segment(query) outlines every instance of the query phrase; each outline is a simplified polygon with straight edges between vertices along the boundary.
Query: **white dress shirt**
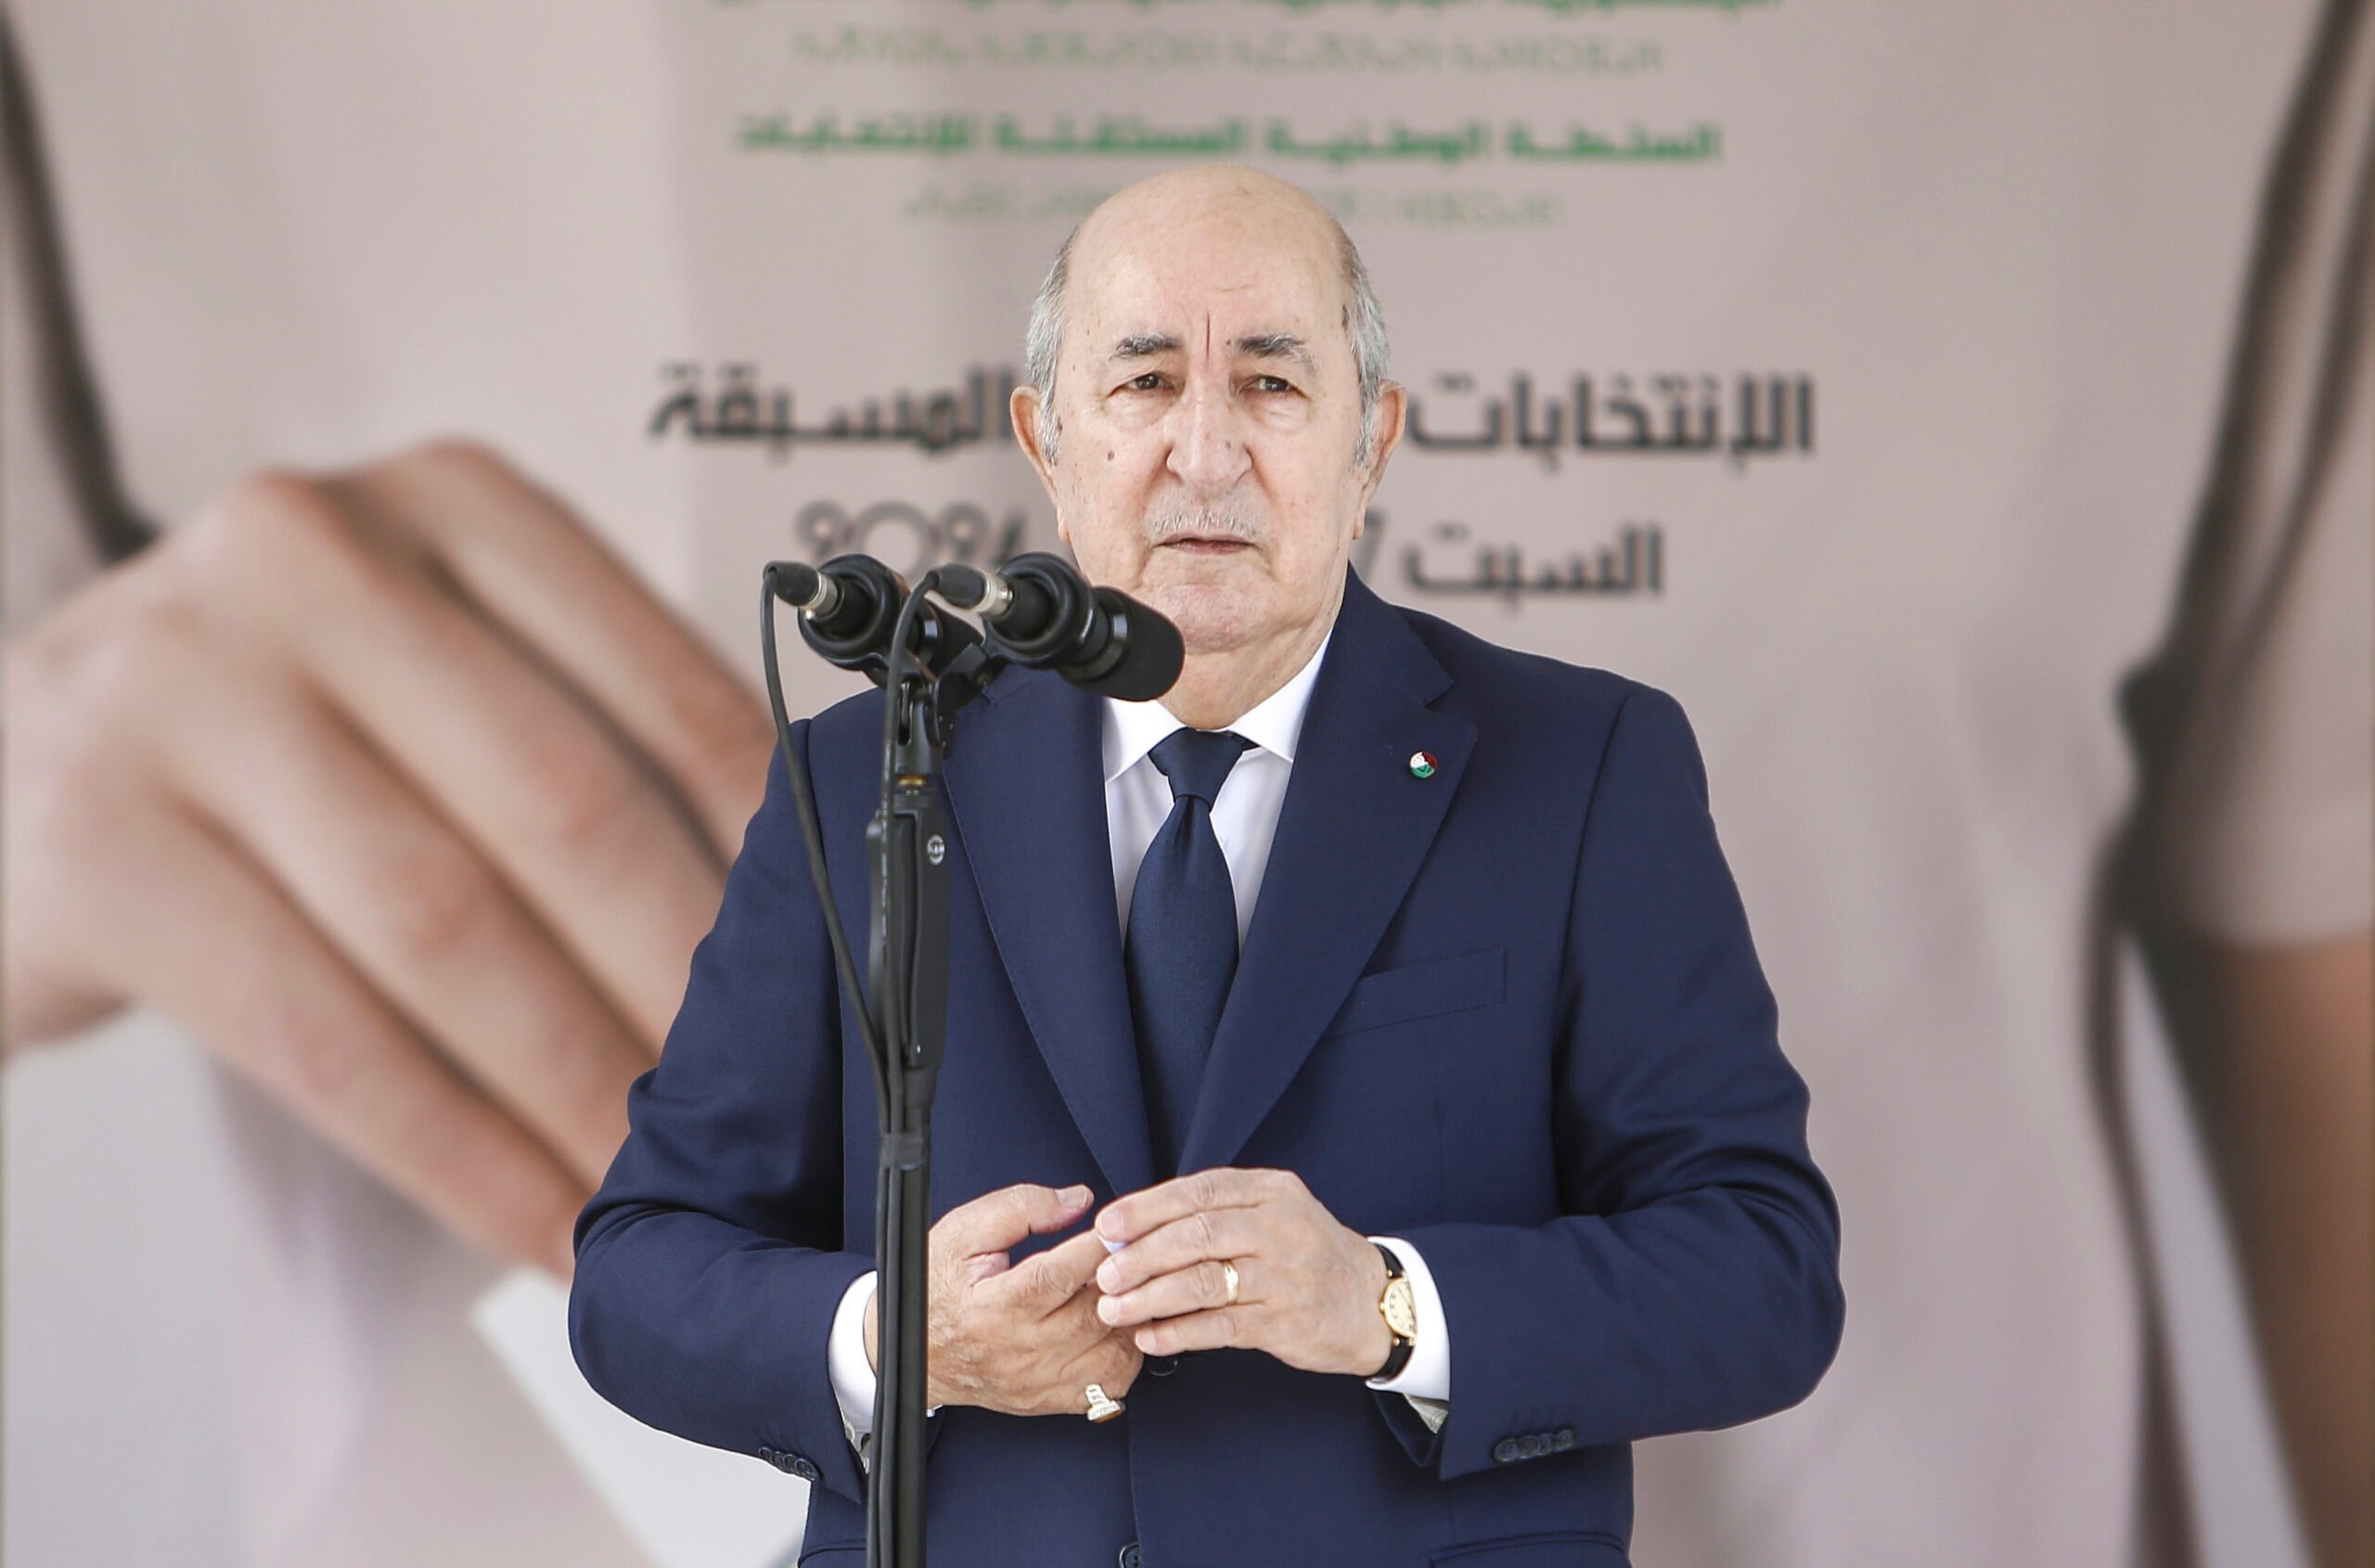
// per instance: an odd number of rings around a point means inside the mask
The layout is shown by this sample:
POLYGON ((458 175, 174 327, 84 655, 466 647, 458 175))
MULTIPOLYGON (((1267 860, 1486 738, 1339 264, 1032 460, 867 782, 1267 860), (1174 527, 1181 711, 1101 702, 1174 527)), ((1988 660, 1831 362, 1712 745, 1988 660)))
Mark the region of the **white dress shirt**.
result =
MULTIPOLYGON (((1258 897, 1310 696, 1329 639, 1326 639, 1290 680, 1228 727, 1250 741, 1211 803, 1212 825, 1231 874, 1240 944, 1258 897)), ((1183 724, 1159 701, 1129 702, 1107 700, 1102 741, 1105 800, 1119 921, 1126 933, 1129 905, 1141 859, 1174 806, 1170 785, 1149 753, 1183 724)), ((1431 1426, 1440 1426, 1446 1414, 1450 1387, 1449 1347, 1437 1291, 1418 1250, 1395 1237, 1374 1237, 1397 1256, 1412 1287, 1419 1329, 1410 1357, 1395 1379, 1368 1381, 1370 1387, 1404 1394, 1431 1426)), ((864 1347, 864 1308, 875 1287, 870 1271, 853 1281, 839 1305, 828 1336, 828 1363, 832 1384, 853 1439, 870 1431, 876 1378, 864 1347)))

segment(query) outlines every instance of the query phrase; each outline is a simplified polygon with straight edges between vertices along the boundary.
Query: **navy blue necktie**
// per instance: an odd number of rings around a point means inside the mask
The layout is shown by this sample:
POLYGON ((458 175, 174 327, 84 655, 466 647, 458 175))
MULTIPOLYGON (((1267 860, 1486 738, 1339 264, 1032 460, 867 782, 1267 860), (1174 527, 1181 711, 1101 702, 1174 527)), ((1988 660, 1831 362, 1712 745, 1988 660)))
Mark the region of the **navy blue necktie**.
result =
POLYGON ((1234 732, 1181 728, 1152 748, 1151 759, 1172 786, 1175 805, 1143 855, 1131 897, 1124 957, 1158 1177, 1175 1176, 1210 1051, 1238 960, 1237 910, 1229 869, 1212 825, 1211 803, 1249 740, 1234 732))

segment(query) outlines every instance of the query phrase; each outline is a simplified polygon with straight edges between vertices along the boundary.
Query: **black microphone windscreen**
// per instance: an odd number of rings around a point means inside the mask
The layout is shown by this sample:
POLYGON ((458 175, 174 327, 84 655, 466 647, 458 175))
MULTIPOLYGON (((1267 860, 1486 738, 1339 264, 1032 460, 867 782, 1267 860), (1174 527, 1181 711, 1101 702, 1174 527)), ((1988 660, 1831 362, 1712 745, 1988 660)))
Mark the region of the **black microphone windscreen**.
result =
POLYGON ((801 624, 802 635, 811 647, 832 662, 846 664, 887 651, 894 622, 905 596, 905 585, 891 569, 879 561, 860 554, 846 554, 828 560, 816 570, 839 590, 833 606, 820 614, 803 614, 801 624))
POLYGON ((963 563, 948 563, 938 568, 941 592, 947 600, 960 609, 970 610, 978 608, 990 592, 988 576, 979 569, 963 563))
POLYGON ((776 596, 796 609, 804 609, 815 599, 823 580, 815 567, 800 561, 780 560, 770 563, 768 569, 776 596))
POLYGON ((1092 591, 1112 623, 1108 647, 1120 654, 1106 668, 1063 668, 1061 673, 1075 685, 1096 694, 1131 701, 1151 700, 1163 695, 1176 683, 1184 665, 1184 642, 1175 625, 1156 611, 1111 589, 1100 587, 1092 591))
POLYGON ((1008 561, 999 573, 1013 595, 1010 605, 994 622, 1001 648, 1017 662, 1035 665, 1059 662, 1075 655, 1081 639, 1091 632, 1089 585, 1072 564, 1048 552, 1030 552, 1008 561))

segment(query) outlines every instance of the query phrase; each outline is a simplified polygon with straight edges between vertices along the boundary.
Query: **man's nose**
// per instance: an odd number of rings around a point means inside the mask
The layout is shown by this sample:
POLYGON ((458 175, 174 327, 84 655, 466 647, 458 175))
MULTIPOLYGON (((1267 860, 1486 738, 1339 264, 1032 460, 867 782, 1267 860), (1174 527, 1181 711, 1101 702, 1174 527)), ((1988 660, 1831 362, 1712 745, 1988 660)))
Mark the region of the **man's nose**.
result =
POLYGON ((1169 469, 1193 491, 1211 494, 1228 489, 1245 470, 1249 461, 1242 422, 1247 414, 1218 379, 1192 379, 1171 412, 1169 469))

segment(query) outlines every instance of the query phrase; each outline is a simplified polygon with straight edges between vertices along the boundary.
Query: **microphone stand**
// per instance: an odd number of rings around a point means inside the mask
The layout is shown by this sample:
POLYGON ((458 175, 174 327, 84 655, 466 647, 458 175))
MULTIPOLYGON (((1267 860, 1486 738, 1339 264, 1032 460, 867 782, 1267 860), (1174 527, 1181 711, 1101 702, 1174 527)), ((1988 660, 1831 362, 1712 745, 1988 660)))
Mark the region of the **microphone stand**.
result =
MULTIPOLYGON (((1008 662, 977 641, 966 643, 937 673, 918 666, 906 652, 918 611, 940 578, 936 571, 920 579, 902 609, 880 680, 884 700, 882 797, 867 832, 870 892, 868 990, 875 1006, 852 996, 876 1071, 879 1120, 876 1239, 879 1362, 867 1494, 867 1568, 924 1568, 923 1470, 928 1378, 926 1320, 931 1111, 944 1047, 948 981, 948 843, 936 780, 955 738, 955 717, 1008 662)), ((777 565, 767 568, 764 636, 770 693, 824 914, 846 990, 856 989, 826 872, 814 803, 790 742, 774 650, 773 626, 777 565)))

